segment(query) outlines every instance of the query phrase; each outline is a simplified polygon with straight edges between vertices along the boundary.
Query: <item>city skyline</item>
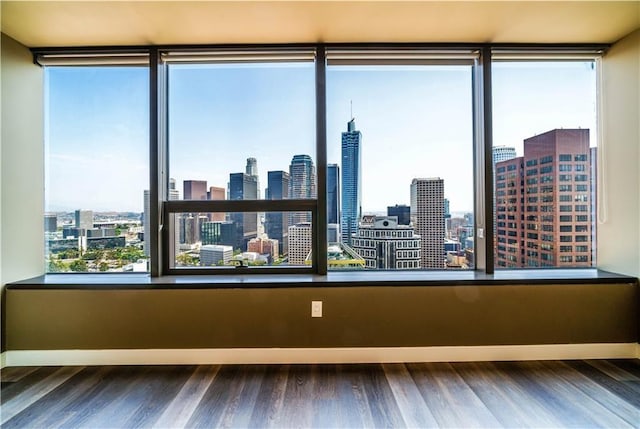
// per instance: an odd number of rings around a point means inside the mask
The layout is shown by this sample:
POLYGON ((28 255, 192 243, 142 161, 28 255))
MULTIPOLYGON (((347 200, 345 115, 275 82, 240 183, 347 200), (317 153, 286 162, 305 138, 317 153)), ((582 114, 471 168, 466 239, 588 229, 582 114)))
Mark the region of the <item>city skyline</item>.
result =
MULTIPOLYGON (((363 154, 363 213, 384 212, 388 205, 409 203, 409 193, 405 184, 413 177, 442 176, 448 183, 447 195, 454 213, 473 211, 471 152, 471 139, 462 140, 460 152, 432 124, 439 122, 452 133, 461 127, 468 136, 468 126, 460 126, 460 120, 471 119, 470 106, 464 107, 471 91, 468 72, 455 67, 380 70, 375 68, 329 67, 327 80, 327 162, 339 164, 339 143, 345 120, 350 120, 350 100, 360 128, 366 132, 363 154), (424 87, 435 104, 416 104, 407 94, 413 92, 424 99, 424 87), (380 160, 401 162, 391 165, 394 175, 380 174, 380 160), (415 156, 416 150, 425 144, 425 140, 432 142, 424 157, 415 156), (429 162, 439 163, 446 174, 440 174, 429 162), (379 184, 382 179, 391 177, 396 180, 395 184, 379 184), (421 171, 412 170, 411 162, 422 162, 421 171), (384 82, 384 87, 372 94, 368 89, 384 82), (465 92, 461 107, 452 99, 465 92), (440 150, 449 156, 433 161, 440 150), (394 148, 394 156, 389 159, 388 148, 394 148), (399 176, 411 174, 407 180, 399 176)), ((315 159, 315 132, 313 67, 308 64, 262 67, 216 66, 216 79, 209 77, 210 67, 185 66, 184 70, 172 68, 172 104, 170 120, 170 158, 173 163, 168 174, 178 180, 206 180, 210 185, 225 188, 229 171, 221 171, 215 160, 222 159, 229 170, 241 171, 248 157, 257 158, 260 181, 264 186, 267 171, 285 170, 292 155, 305 152, 315 159), (214 93, 223 105, 214 106, 206 99, 214 93), (210 83, 222 77, 218 87, 210 83), (284 91, 277 82, 286 82, 284 91), (225 150, 233 144, 234 151, 225 150)), ((83 206, 98 211, 143 212, 142 191, 148 188, 148 82, 145 68, 61 68, 47 68, 48 93, 47 102, 46 212, 71 211, 83 206)), ((528 63, 498 63, 494 64, 493 107, 495 145, 514 146, 520 155, 523 140, 554 128, 591 128, 591 147, 595 142, 595 72, 590 62, 528 63), (548 100, 557 93, 566 93, 567 97, 555 97, 554 102, 548 100)))

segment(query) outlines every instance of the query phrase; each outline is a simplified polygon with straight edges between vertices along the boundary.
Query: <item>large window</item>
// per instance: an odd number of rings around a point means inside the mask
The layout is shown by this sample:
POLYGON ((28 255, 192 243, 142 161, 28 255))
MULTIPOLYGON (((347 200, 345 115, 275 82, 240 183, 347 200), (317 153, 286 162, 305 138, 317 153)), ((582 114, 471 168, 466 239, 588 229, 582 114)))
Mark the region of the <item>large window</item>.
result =
POLYGON ((290 209, 307 200, 317 205, 318 184, 316 142, 315 68, 313 51, 290 52, 285 58, 282 52, 262 51, 244 51, 232 52, 224 51, 190 54, 175 52, 166 54, 168 109, 168 201, 183 200, 189 211, 171 210, 169 224, 173 227, 166 244, 169 270, 217 270, 240 267, 312 268, 313 210, 274 211, 275 201, 291 201, 290 209), (188 209, 189 201, 206 201, 203 213, 188 209), (224 258, 213 261, 209 255, 213 250, 224 253, 224 258), (267 201, 264 212, 254 205, 257 200, 267 201))
MULTIPOLYGON (((436 59, 428 52, 397 53, 381 52, 329 52, 327 74, 327 149, 329 166, 335 166, 340 185, 340 199, 328 199, 329 247, 342 249, 345 255, 355 253, 365 260, 365 269, 464 269, 473 267, 474 241, 473 115, 472 88, 473 59, 450 61, 436 59)), ((335 262, 329 253, 329 268, 341 269, 340 258, 335 262)))
POLYGON ((493 125, 493 157, 495 176, 495 225, 506 224, 506 228, 496 229, 496 253, 495 264, 497 268, 540 267, 588 267, 596 264, 596 248, 597 118, 597 64, 595 59, 549 56, 543 60, 535 60, 525 55, 514 58, 504 58, 497 53, 492 67, 493 125), (500 249, 499 245, 511 232, 517 237, 519 245, 509 249, 500 249), (582 231, 580 238, 586 245, 573 247, 560 244, 575 241, 579 236, 560 234, 573 229, 582 231), (525 253, 523 249, 541 246, 543 240, 548 243, 536 253, 525 253), (554 233, 549 235, 539 236, 530 232, 539 230, 554 233), (516 167, 510 174, 501 174, 505 167, 516 167), (514 198, 506 200, 504 188, 507 195, 514 198), (528 204, 539 200, 539 204, 528 204))
POLYGON ((46 68, 46 123, 45 166, 46 172, 45 195, 45 248, 46 272, 99 272, 148 271, 148 257, 144 248, 143 203, 149 181, 148 132, 149 114, 148 67, 51 66, 46 68))
POLYGON ((143 271, 158 274, 257 272, 324 273, 328 270, 435 270, 556 267, 592 267, 596 262, 597 140, 597 51, 528 50, 476 47, 303 45, 274 47, 152 48, 94 54, 88 62, 81 50, 68 54, 35 54, 46 68, 46 199, 45 230, 47 272, 106 272, 143 271))

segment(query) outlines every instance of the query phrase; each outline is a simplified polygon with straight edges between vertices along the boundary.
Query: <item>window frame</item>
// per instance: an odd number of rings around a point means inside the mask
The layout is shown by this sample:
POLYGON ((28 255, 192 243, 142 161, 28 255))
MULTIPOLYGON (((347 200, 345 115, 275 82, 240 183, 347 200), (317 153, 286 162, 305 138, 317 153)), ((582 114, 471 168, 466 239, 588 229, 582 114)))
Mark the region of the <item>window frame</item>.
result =
POLYGON ((327 156, 326 119, 326 86, 327 50, 352 50, 360 52, 379 50, 402 51, 478 51, 472 73, 474 196, 474 268, 470 270, 493 275, 495 267, 493 202, 494 198, 492 150, 492 87, 491 78, 492 62, 498 59, 561 59, 569 57, 577 59, 594 59, 602 56, 611 45, 605 44, 508 44, 446 43, 363 43, 352 44, 336 43, 294 44, 194 45, 81 47, 69 48, 32 48, 34 63, 42 66, 55 65, 116 65, 145 58, 149 68, 149 150, 150 230, 154 232, 148 240, 150 244, 149 273, 151 277, 181 274, 228 274, 266 273, 327 274, 326 187, 327 156), (315 54, 316 157, 317 179, 317 200, 276 200, 212 201, 168 201, 168 91, 167 64, 162 57, 168 52, 196 53, 206 51, 262 51, 286 52, 298 50, 312 50, 315 54), (168 229, 162 226, 170 213, 208 211, 311 211, 313 222, 313 254, 317 255, 311 268, 262 268, 237 270, 233 268, 185 270, 169 268, 168 229))

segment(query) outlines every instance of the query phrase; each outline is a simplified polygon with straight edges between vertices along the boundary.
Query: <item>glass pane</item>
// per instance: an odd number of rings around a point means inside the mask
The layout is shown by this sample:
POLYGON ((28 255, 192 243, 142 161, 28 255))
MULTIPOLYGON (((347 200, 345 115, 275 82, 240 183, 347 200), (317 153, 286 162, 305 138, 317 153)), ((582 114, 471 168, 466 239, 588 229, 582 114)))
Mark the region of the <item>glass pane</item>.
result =
POLYGON ((317 197, 315 149, 315 70, 313 62, 272 63, 212 64, 178 64, 169 66, 169 129, 170 173, 179 183, 177 199, 202 200, 308 199, 317 197))
POLYGON ((148 69, 143 67, 50 67, 45 70, 46 85, 45 218, 46 272, 112 272, 148 270, 147 256, 143 248, 144 232, 142 221, 144 190, 148 188, 149 114, 148 69))
POLYGON ((174 253, 172 268, 214 267, 251 266, 312 267, 312 231, 311 212, 268 212, 264 213, 250 212, 208 212, 206 213, 173 213, 171 219, 174 253))
MULTIPOLYGON (((473 206, 473 142, 472 67, 467 65, 385 66, 337 66, 327 68, 328 208, 328 247, 338 245, 364 259, 366 269, 465 269, 473 267, 473 206)), ((332 263, 330 254, 329 269, 343 268, 332 263)))
POLYGON ((596 141, 596 69, 594 61, 559 61, 521 62, 497 62, 493 64, 493 124, 494 142, 493 155, 495 183, 495 268, 542 267, 589 267, 596 264, 596 166, 597 162, 596 141))

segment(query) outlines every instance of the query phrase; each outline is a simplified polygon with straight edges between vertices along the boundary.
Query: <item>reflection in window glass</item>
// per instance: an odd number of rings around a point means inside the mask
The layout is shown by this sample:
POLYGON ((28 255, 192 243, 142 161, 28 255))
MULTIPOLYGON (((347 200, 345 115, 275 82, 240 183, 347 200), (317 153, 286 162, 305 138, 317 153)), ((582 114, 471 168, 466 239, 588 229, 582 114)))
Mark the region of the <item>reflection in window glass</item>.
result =
POLYGON ((513 252, 505 251, 496 254, 495 264, 497 268, 538 267, 582 267, 594 265, 596 260, 595 225, 597 153, 596 149, 596 72, 595 61, 503 61, 492 64, 494 167, 497 172, 506 165, 515 165, 519 168, 511 178, 505 178, 495 175, 495 224, 503 222, 506 212, 512 212, 519 221, 509 227, 496 231, 496 243, 500 242, 504 234, 514 233, 520 239, 519 246, 513 252), (570 231, 577 222, 582 222, 581 226, 588 234, 582 239, 588 242, 589 254, 574 258, 576 251, 572 247, 558 244, 574 241, 571 236, 559 235, 564 231, 570 231), (543 195, 553 204, 539 207, 548 216, 536 217, 534 222, 524 222, 525 208, 521 202, 543 195), (529 231, 538 230, 550 231, 561 222, 565 224, 552 235, 544 237, 552 245, 536 254, 524 254, 521 250, 541 243, 541 239, 529 231), (497 192, 506 184, 513 187, 518 202, 506 203, 499 198, 497 192), (585 203, 578 205, 560 204, 568 201, 579 201, 585 203), (543 166, 537 171, 525 168, 536 165, 543 166), (527 186, 539 183, 544 185, 540 187, 527 186), (589 214, 578 217, 578 212, 589 214))
MULTIPOLYGON (((474 263, 473 174, 472 71, 471 65, 441 66, 429 65, 413 66, 387 65, 381 66, 329 65, 327 69, 327 142, 328 164, 336 166, 329 170, 328 188, 330 193, 336 181, 340 183, 340 199, 328 198, 328 213, 339 213, 328 226, 329 249, 341 247, 344 253, 353 253, 365 260, 365 269, 405 270, 428 269, 471 269, 474 263)), ((329 251, 328 269, 343 269, 332 255, 329 251)))
POLYGON ((148 265, 144 245, 144 229, 141 216, 145 192, 148 187, 149 116, 148 105, 148 69, 144 67, 47 67, 45 72, 46 86, 45 220, 46 272, 102 272, 147 271, 148 265))

